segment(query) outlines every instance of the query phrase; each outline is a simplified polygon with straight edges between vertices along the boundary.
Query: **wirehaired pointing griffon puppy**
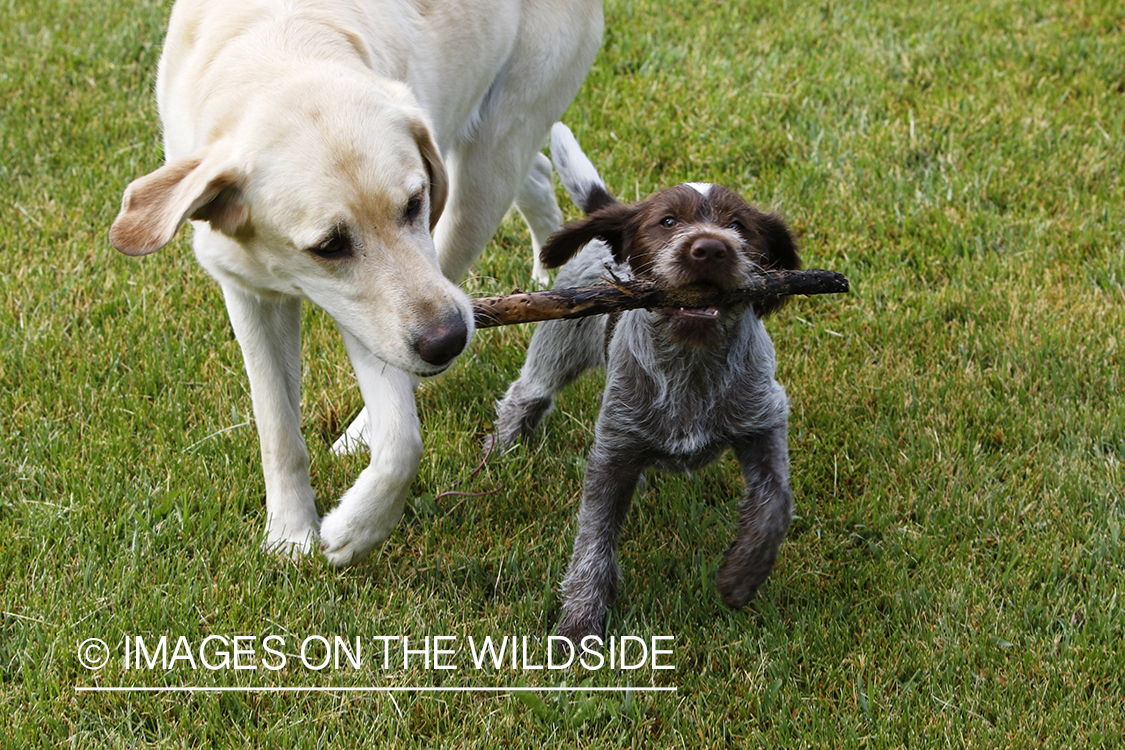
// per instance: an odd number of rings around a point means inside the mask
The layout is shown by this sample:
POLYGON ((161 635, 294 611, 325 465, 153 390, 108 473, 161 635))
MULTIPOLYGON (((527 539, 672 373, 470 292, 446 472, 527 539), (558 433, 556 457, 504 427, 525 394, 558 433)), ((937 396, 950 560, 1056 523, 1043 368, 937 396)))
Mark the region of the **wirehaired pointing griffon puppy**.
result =
MULTIPOLYGON (((740 464, 745 483, 737 535, 728 548, 716 582, 724 603, 739 609, 752 599, 769 574, 792 519, 787 443, 788 400, 775 378, 775 351, 761 319, 784 303, 777 300, 730 308, 632 310, 618 315, 544 322, 535 331, 522 372, 499 405, 494 443, 503 448, 533 430, 551 409, 555 394, 589 368, 605 366, 606 383, 588 463, 573 555, 561 588, 564 612, 557 632, 578 644, 585 636, 603 636, 606 616, 618 590, 617 542, 634 491, 646 468, 687 472, 711 463, 731 446, 740 464)), ((611 198, 598 174, 566 126, 555 125, 550 146, 555 167, 572 198, 589 216, 558 231, 543 248, 542 259, 551 268, 566 263, 554 285, 557 289, 591 284, 608 274, 649 279, 670 288, 707 287, 725 291, 742 285, 751 274, 768 269, 797 269, 800 265, 791 233, 778 217, 757 210, 732 191, 714 184, 688 183, 669 188, 638 204, 624 205, 611 198)))

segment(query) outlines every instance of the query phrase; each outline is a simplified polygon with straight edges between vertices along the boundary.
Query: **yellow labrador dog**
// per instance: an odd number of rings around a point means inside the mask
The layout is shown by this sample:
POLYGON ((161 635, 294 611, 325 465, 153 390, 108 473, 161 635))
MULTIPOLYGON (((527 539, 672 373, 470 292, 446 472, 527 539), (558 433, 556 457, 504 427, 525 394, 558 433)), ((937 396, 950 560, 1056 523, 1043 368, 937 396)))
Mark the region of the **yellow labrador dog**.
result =
POLYGON ((550 163, 539 151, 553 122, 559 119, 581 85, 600 45, 603 25, 602 0, 179 0, 173 9, 157 81, 157 99, 164 131, 165 165, 129 185, 109 238, 126 255, 150 254, 168 243, 183 223, 193 221, 195 256, 222 287, 231 322, 243 351, 260 439, 266 491, 267 547, 303 553, 317 543, 331 562, 341 566, 359 561, 387 538, 402 515, 407 490, 419 467, 422 445, 413 392, 419 377, 440 373, 464 350, 474 330, 469 300, 456 284, 482 250, 513 201, 530 225, 535 253, 562 221, 553 193, 550 163), (305 443, 300 432, 300 307, 304 298, 324 308, 336 322, 356 373, 366 407, 333 448, 340 452, 368 444, 371 462, 322 522, 316 512, 305 443))

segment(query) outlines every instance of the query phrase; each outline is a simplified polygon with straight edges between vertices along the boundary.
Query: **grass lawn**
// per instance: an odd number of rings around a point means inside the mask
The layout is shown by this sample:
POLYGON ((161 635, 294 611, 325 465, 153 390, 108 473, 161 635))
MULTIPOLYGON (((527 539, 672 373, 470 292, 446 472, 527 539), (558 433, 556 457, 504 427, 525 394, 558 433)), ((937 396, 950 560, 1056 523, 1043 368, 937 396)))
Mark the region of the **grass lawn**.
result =
MULTIPOLYGON (((730 456, 692 478, 657 475, 634 505, 622 546, 625 589, 609 622, 612 634, 672 637, 671 670, 471 668, 467 639, 529 636, 533 645, 554 626, 600 385, 593 375, 566 393, 539 436, 470 477, 497 398, 519 370, 530 327, 483 331, 453 371, 419 389, 426 453, 404 519, 383 549, 359 567, 336 571, 318 557, 291 562, 260 551, 264 493, 246 378, 217 287, 193 261, 186 231, 167 249, 139 261, 116 253, 106 238, 125 183, 161 163, 152 84, 170 1, 2 0, 0 7, 0 616, 0 742, 4 747, 498 747, 1113 747, 1125 741, 1125 42, 1125 5, 1107 0, 818 2, 608 0, 605 45, 566 119, 617 194, 631 200, 684 179, 721 182, 786 215, 799 234, 805 266, 843 271, 853 282, 850 296, 796 300, 768 323, 792 406, 790 438, 796 519, 772 577, 745 612, 724 609, 712 582, 731 530, 741 480, 730 456), (257 638, 256 669, 124 668, 119 650, 126 636, 198 645, 210 636, 257 638), (89 686, 675 687, 675 692, 79 693, 89 686), (456 638, 455 671, 378 660, 368 647, 387 636, 456 638), (364 641, 363 665, 307 669, 296 656, 310 635, 364 641), (100 672, 81 665, 79 644, 103 638, 116 657, 100 672), (263 638, 285 639, 286 668, 263 666, 263 638), (452 487, 486 497, 438 496, 452 487)), ((366 456, 332 457, 327 447, 362 404, 342 347, 327 316, 306 305, 303 418, 321 510, 329 509, 366 463, 366 456)), ((530 246, 521 222, 508 218, 467 284, 475 295, 529 286, 530 246)))

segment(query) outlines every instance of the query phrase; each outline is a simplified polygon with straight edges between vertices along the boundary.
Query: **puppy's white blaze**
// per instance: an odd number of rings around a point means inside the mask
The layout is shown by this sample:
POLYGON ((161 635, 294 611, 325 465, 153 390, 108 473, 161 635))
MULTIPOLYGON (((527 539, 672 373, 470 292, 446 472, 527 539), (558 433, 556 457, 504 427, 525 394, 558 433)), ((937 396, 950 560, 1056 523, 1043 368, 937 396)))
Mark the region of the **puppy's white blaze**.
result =
POLYGON ((689 182, 684 184, 694 189, 702 195, 702 196, 707 197, 713 186, 711 183, 689 182))

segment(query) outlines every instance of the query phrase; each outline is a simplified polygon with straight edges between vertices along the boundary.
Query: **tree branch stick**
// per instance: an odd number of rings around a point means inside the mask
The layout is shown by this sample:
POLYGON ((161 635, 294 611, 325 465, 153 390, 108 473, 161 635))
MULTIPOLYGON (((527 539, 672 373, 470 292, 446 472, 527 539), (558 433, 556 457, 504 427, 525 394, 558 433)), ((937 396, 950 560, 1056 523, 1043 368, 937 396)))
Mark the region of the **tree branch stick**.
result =
POLYGON ((664 289, 650 281, 639 279, 612 281, 592 286, 479 298, 472 300, 477 328, 483 328, 556 319, 568 319, 641 308, 697 308, 745 304, 781 296, 844 293, 849 291, 849 282, 842 274, 823 270, 763 272, 741 288, 727 292, 712 290, 664 289))

